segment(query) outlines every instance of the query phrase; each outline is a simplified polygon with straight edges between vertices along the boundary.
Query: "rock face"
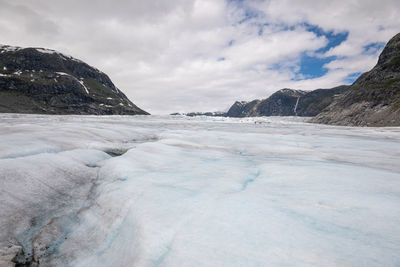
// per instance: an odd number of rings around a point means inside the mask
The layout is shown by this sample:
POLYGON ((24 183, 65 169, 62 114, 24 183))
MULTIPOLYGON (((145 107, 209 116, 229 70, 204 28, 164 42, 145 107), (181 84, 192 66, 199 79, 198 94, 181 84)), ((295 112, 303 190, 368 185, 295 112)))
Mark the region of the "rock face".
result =
POLYGON ((107 75, 83 62, 69 56, 64 55, 53 50, 38 48, 23 48, 0 45, 0 112, 17 113, 62 114, 93 114, 98 115, 117 114, 124 115, 149 114, 132 103, 112 82, 107 75))
POLYGON ((250 102, 242 101, 236 101, 230 108, 227 113, 227 117, 245 117, 252 116, 252 114, 255 114, 257 106, 258 106, 261 101, 262 100, 254 100, 250 102))
POLYGON ((235 102, 229 110, 227 114, 228 117, 241 117, 264 116, 315 116, 330 104, 331 104, 335 96, 342 93, 350 87, 345 85, 329 89, 318 89, 310 92, 290 89, 283 89, 276 92, 266 99, 262 100, 256 100, 249 102, 235 102))
POLYGON ((400 126, 400 32, 390 40, 384 49, 379 58, 377 65, 370 71, 360 76, 354 83, 348 91, 341 95, 330 105, 322 112, 312 120, 312 122, 339 125, 370 126, 400 126))
POLYGON ((348 85, 342 85, 340 86, 329 89, 317 89, 307 93, 299 99, 297 110, 297 116, 303 116, 312 117, 317 115, 334 101, 334 99, 347 90, 351 87, 348 85))
POLYGON ((288 89, 283 89, 278 91, 273 94, 268 98, 260 102, 256 109, 257 114, 255 115, 262 116, 292 116, 296 115, 298 104, 296 106, 297 101, 307 93, 304 91, 288 89))

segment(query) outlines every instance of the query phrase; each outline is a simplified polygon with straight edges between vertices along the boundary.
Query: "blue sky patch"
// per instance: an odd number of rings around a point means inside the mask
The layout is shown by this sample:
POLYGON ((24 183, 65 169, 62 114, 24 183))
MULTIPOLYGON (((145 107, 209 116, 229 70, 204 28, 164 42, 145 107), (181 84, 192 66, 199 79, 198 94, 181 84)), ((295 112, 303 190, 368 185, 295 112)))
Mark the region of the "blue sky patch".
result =
POLYGON ((352 84, 353 82, 359 78, 362 73, 360 72, 355 72, 357 73, 352 73, 348 75, 344 81, 344 82, 348 84, 352 84))
POLYGON ((300 65, 300 69, 298 73, 302 75, 307 79, 316 78, 325 75, 328 71, 329 70, 323 67, 326 63, 332 62, 331 61, 337 59, 334 57, 335 56, 322 58, 314 57, 307 55, 307 53, 303 53, 301 57, 300 65))
POLYGON ((363 47, 364 49, 363 54, 368 55, 375 55, 377 53, 382 51, 385 46, 385 42, 374 42, 376 43, 371 43, 363 47))
MULTIPOLYGON (((337 46, 347 40, 349 33, 347 32, 341 32, 325 31, 320 27, 306 23, 302 23, 295 25, 280 25, 280 31, 293 31, 300 27, 304 27, 308 32, 312 32, 317 36, 326 38, 327 42, 326 46, 314 51, 310 51, 319 54, 319 57, 313 55, 307 51, 301 54, 300 63, 300 70, 296 72, 296 76, 295 80, 318 78, 324 75, 329 71, 322 66, 338 58, 334 57, 321 57, 321 54, 325 53, 332 48, 337 46)), ((259 27, 258 35, 263 35, 263 28, 271 25, 267 24, 260 24, 259 27)), ((278 64, 278 67, 274 65, 274 69, 280 68, 278 64)))
POLYGON ((227 0, 227 4, 230 5, 234 5, 238 8, 242 9, 244 12, 244 17, 239 21, 236 23, 240 24, 244 23, 254 18, 255 18, 259 17, 262 13, 261 11, 250 6, 246 4, 244 0, 227 0))
POLYGON ((339 45, 343 42, 347 40, 349 33, 347 32, 343 32, 335 33, 332 31, 325 31, 321 28, 315 25, 305 23, 302 25, 304 25, 307 31, 312 32, 318 36, 319 37, 323 36, 328 40, 328 44, 323 48, 322 48, 316 51, 319 52, 326 52, 330 49, 339 45))
MULTIPOLYGON (((327 73, 328 69, 324 68, 323 66, 328 63, 338 58, 334 56, 328 57, 321 57, 311 56, 304 52, 301 57, 300 64, 300 69, 298 73, 307 79, 309 79, 321 77, 327 73)), ((324 36, 328 41, 326 46, 315 51, 315 52, 320 53, 324 53, 330 50, 330 49, 339 45, 343 42, 347 40, 348 36, 348 32, 335 33, 332 31, 326 32, 321 28, 317 26, 308 24, 303 24, 309 32, 313 32, 315 34, 319 37, 324 36)))

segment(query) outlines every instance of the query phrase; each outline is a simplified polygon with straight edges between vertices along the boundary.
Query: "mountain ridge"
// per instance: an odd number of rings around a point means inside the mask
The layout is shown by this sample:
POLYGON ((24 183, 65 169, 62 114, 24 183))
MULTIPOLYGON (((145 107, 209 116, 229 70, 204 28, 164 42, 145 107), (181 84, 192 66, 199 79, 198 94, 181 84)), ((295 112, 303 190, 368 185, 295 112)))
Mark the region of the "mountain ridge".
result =
POLYGON ((344 85, 328 89, 318 89, 310 91, 300 90, 285 88, 277 91, 267 98, 262 100, 257 99, 249 102, 241 101, 236 101, 227 112, 227 117, 245 117, 268 116, 302 116, 309 117, 314 116, 317 114, 330 104, 335 96, 347 90, 350 86, 344 85))

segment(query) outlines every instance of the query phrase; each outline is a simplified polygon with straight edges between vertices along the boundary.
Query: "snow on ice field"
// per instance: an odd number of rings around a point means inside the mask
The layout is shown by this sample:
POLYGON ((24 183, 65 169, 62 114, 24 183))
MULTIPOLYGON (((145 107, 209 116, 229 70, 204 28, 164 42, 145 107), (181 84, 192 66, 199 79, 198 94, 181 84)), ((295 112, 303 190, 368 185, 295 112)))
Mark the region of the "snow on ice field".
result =
POLYGON ((326 126, 304 123, 305 119, 276 117, 242 119, 145 116, 130 117, 126 116, 55 116, 2 114, 0 118, 0 266, 8 266, 15 255, 23 247, 25 256, 21 255, 15 260, 22 262, 26 259, 44 266, 313 266, 400 266, 400 128, 359 128, 326 126))

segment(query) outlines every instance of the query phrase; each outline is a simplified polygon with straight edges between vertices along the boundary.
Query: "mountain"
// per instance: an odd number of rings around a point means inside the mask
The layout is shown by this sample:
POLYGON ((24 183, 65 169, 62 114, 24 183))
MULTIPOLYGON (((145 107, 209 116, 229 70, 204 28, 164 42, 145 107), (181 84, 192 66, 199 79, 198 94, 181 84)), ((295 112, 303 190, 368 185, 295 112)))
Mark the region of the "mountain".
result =
POLYGON ((93 114, 97 115, 116 114, 127 115, 148 114, 134 104, 115 86, 107 75, 79 60, 52 50, 40 48, 24 48, 0 45, 0 112, 15 113, 65 114, 93 114))
POLYGON ((254 100, 250 102, 242 101, 236 101, 230 108, 227 113, 227 117, 244 117, 255 116, 256 109, 259 104, 262 100, 254 100))
POLYGON ((319 89, 312 91, 306 91, 290 89, 282 89, 276 92, 266 99, 262 100, 254 100, 250 102, 238 101, 233 104, 227 113, 227 117, 242 117, 265 116, 315 116, 330 104, 331 104, 335 96, 342 93, 347 90, 349 86, 344 85, 330 89, 319 89))
POLYGON ((342 85, 329 89, 318 89, 308 92, 303 96, 299 100, 297 110, 297 116, 303 116, 312 117, 318 114, 333 102, 335 98, 349 89, 351 87, 348 85, 342 85))
POLYGON ((370 126, 400 126, 400 32, 389 41, 380 56, 377 65, 370 71, 360 76, 346 92, 339 97, 322 112, 315 117, 311 122, 339 125, 370 126))
POLYGON ((281 89, 273 94, 268 98, 260 102, 256 108, 256 116, 295 116, 297 111, 297 101, 307 93, 305 91, 289 89, 281 89))

